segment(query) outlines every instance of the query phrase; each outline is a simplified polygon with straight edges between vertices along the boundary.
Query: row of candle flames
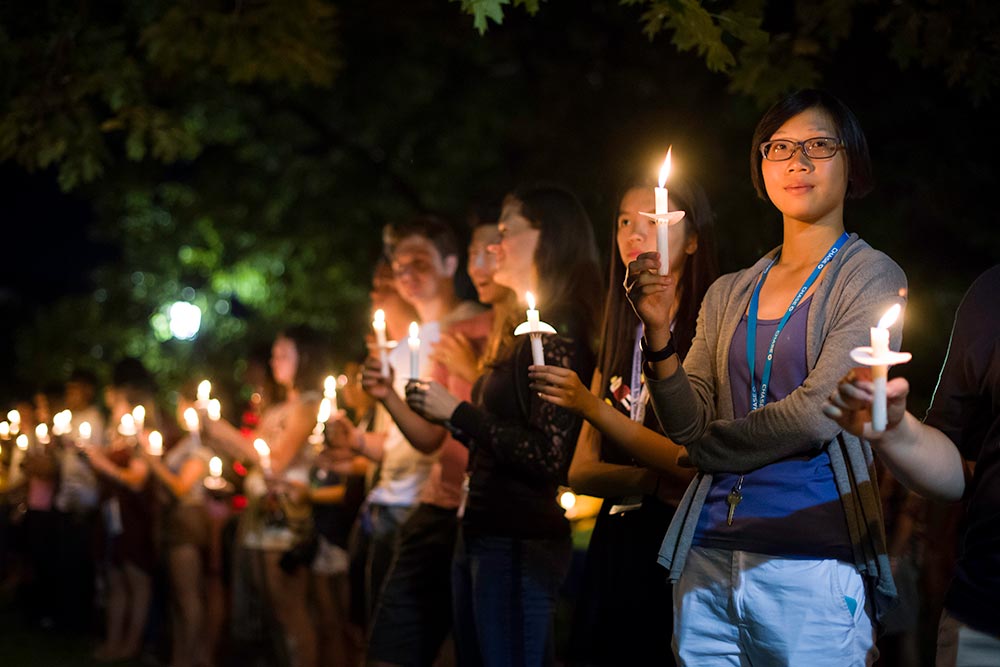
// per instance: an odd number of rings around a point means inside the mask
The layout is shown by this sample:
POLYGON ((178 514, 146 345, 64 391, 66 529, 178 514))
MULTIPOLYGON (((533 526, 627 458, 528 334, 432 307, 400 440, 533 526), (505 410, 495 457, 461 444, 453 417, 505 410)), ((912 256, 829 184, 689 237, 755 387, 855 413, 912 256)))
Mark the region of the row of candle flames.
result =
MULTIPOLYGON (((0 456, 4 446, 13 438, 16 448, 10 467, 11 471, 17 470, 21 460, 28 451, 31 444, 28 434, 20 432, 21 417, 17 409, 7 412, 7 421, 0 421, 0 456)), ((324 395, 317 412, 317 422, 309 439, 314 446, 323 446, 326 424, 338 410, 336 394, 337 379, 329 375, 324 382, 324 395)), ((48 445, 53 438, 72 435, 72 412, 67 409, 53 415, 51 428, 45 422, 35 426, 35 442, 40 445, 48 445)), ((146 410, 144 405, 136 405, 131 412, 122 415, 117 428, 118 433, 125 437, 137 437, 144 429, 146 410)), ((196 406, 205 410, 210 421, 218 421, 221 417, 221 404, 219 400, 211 397, 211 381, 204 380, 198 385, 196 406)), ((206 486, 213 489, 225 488, 225 482, 222 478, 223 464, 220 457, 214 456, 209 461, 209 475, 204 482, 206 486)), ((194 407, 189 407, 183 413, 184 425, 192 437, 200 438, 201 425, 198 410, 194 407)), ((253 444, 259 458, 260 465, 266 475, 271 473, 270 448, 264 439, 256 438, 253 444)), ((159 457, 163 455, 163 437, 159 431, 153 430, 146 435, 147 445, 146 450, 149 455, 159 457)), ((77 445, 83 447, 90 444, 92 435, 92 425, 84 420, 77 428, 77 445)))

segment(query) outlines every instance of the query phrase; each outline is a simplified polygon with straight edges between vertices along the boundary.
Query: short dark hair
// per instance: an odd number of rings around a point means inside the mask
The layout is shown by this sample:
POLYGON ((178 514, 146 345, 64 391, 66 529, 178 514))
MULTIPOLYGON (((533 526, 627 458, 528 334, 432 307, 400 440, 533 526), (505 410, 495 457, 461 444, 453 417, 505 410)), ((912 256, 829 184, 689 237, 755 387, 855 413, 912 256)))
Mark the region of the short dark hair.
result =
POLYGON ((795 92, 780 100, 767 110, 756 126, 750 149, 751 178, 756 192, 761 199, 768 200, 761 167, 763 158, 759 146, 771 137, 789 119, 810 109, 818 109, 827 114, 834 123, 840 140, 844 147, 848 164, 848 181, 846 198, 861 198, 872 190, 873 182, 872 168, 866 138, 858 120, 851 110, 835 96, 823 90, 808 89, 795 92))
POLYGON ((413 236, 420 236, 429 240, 443 259, 449 256, 460 256, 461 250, 457 236, 452 226, 442 218, 432 215, 421 215, 400 223, 391 223, 383 228, 383 241, 387 254, 391 257, 397 244, 406 239, 413 236))

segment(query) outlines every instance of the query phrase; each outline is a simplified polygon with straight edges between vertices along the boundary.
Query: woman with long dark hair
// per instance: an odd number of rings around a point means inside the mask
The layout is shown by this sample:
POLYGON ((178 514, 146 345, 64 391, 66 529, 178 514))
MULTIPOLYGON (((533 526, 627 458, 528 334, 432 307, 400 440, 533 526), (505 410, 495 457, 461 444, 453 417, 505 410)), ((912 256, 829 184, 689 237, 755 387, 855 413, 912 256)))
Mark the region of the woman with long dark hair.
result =
POLYGON ((499 223, 501 239, 495 248, 497 265, 494 281, 513 289, 520 303, 516 310, 506 314, 489 347, 486 371, 475 383, 472 402, 461 402, 436 383, 418 383, 407 389, 410 406, 430 420, 448 423, 469 447, 468 493, 453 566, 453 587, 456 648, 461 665, 539 665, 553 662, 553 619, 558 589, 568 570, 571 548, 569 525, 556 501, 558 486, 564 483, 582 420, 575 414, 546 402, 529 388, 530 345, 527 336, 513 338, 512 331, 524 317, 525 293, 535 293, 542 315, 559 333, 544 336, 545 356, 550 362, 589 376, 595 367, 590 344, 596 326, 598 302, 590 297, 601 289, 591 222, 575 196, 560 188, 544 186, 519 190, 505 200, 499 223))
MULTIPOLYGON (((646 410, 647 395, 641 372, 641 324, 625 297, 623 285, 627 264, 643 252, 656 251, 656 222, 640 214, 655 208, 653 183, 631 186, 621 198, 612 237, 610 281, 605 302, 602 346, 589 391, 572 370, 548 366, 532 367, 533 388, 545 399, 580 414, 585 420, 569 472, 570 485, 578 492, 604 498, 590 541, 580 596, 577 602, 570 645, 570 662, 579 665, 662 664, 670 654, 671 607, 661 603, 671 590, 654 557, 677 504, 694 471, 676 464, 682 449, 665 438, 651 410, 646 410), (617 442, 626 439, 643 455, 635 456, 617 442)), ((702 297, 717 274, 711 210, 702 189, 675 176, 670 188, 674 208, 687 211, 683 220, 670 228, 670 269, 676 292, 672 327, 682 356, 690 346, 702 297)))

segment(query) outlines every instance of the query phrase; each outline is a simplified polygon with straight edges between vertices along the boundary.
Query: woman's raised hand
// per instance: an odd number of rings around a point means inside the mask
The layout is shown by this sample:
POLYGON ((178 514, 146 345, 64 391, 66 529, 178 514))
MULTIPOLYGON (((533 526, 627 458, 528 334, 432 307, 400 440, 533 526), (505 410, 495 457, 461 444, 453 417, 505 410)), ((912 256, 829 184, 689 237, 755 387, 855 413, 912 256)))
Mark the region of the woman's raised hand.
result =
MULTIPOLYGON (((850 434, 870 440, 879 440, 885 432, 874 432, 871 428, 871 407, 874 390, 870 367, 859 367, 850 371, 839 383, 822 408, 824 414, 850 434)), ((909 383, 903 378, 894 378, 886 385, 887 411, 887 422, 886 431, 892 431, 903 419, 906 412, 906 401, 909 390, 909 383)))
POLYGON ((471 343, 466 336, 460 333, 453 334, 445 332, 441 334, 439 342, 434 345, 430 354, 431 360, 441 363, 448 370, 450 374, 455 375, 471 383, 478 378, 478 359, 471 343))
POLYGON ((387 375, 388 377, 383 376, 381 364, 379 357, 375 356, 369 356, 365 362, 362 375, 362 387, 367 393, 377 400, 384 400, 388 396, 389 392, 393 391, 392 386, 394 372, 390 364, 387 375))
POLYGON ((647 336, 651 333, 669 333, 671 313, 675 295, 673 278, 669 275, 663 276, 659 275, 660 260, 658 252, 647 252, 640 255, 628 265, 624 286, 628 300, 646 328, 647 336))
POLYGON ((411 381, 406 387, 406 400, 411 409, 430 421, 441 422, 449 420, 461 401, 450 393, 443 386, 436 382, 411 381))
POLYGON ((531 365, 529 369, 530 387, 544 400, 586 417, 590 416, 597 407, 600 401, 581 381, 577 373, 572 370, 556 366, 545 366, 531 365))

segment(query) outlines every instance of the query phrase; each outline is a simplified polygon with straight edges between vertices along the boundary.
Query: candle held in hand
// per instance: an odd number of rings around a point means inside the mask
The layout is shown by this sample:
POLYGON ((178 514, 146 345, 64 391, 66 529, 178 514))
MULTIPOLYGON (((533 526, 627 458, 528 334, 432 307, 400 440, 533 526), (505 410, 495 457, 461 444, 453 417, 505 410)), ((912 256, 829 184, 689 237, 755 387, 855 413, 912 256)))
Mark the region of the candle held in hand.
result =
POLYGON ((419 325, 415 322, 411 322, 409 328, 409 336, 407 340, 410 353, 410 378, 415 380, 419 378, 419 352, 420 348, 419 325))
POLYGON ((385 378, 389 378, 388 348, 388 344, 386 338, 386 323, 384 310, 379 309, 374 312, 372 325, 376 336, 376 342, 378 350, 382 376, 385 378))

